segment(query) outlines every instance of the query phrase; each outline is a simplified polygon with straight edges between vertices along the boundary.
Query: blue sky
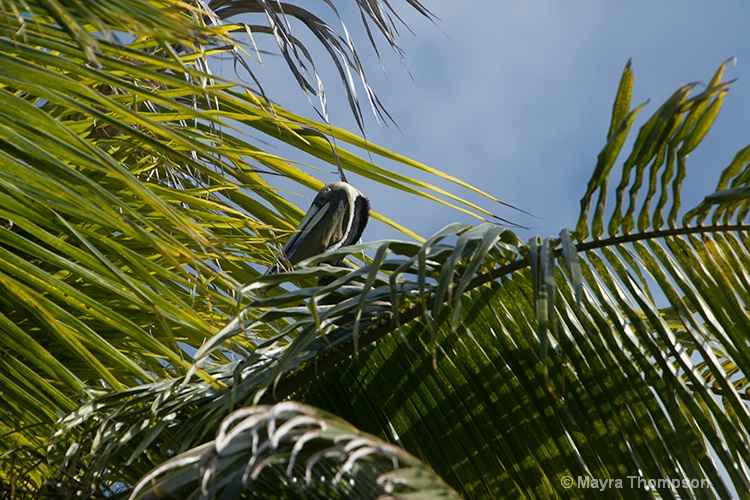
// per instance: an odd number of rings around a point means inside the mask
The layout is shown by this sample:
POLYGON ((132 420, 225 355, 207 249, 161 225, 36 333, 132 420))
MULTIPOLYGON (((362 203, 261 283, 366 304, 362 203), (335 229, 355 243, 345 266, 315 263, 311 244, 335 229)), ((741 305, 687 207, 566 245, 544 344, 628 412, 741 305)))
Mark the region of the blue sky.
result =
MULTIPOLYGON (((631 58, 635 75, 633 106, 650 100, 635 126, 642 124, 675 89, 689 82, 707 82, 724 59, 737 57, 724 78, 735 80, 715 127, 689 160, 684 207, 691 207, 714 189, 719 174, 739 149, 750 143, 750 46, 747 36, 750 1, 699 2, 661 1, 598 2, 435 0, 423 3, 440 19, 434 24, 408 8, 405 2, 391 1, 414 33, 400 26, 399 46, 406 52, 404 62, 383 43, 379 44, 384 70, 369 46, 356 10, 343 6, 339 10, 362 54, 372 86, 399 126, 381 127, 366 109, 366 136, 370 141, 466 180, 505 201, 535 214, 539 219, 483 203, 504 217, 532 228, 518 232, 523 239, 556 234, 564 227, 575 227, 580 200, 607 132, 612 103, 624 65, 631 58)), ((348 179, 371 199, 373 208, 426 236, 452 221, 473 222, 469 217, 353 176, 348 179)), ((278 58, 264 57, 265 69, 256 73, 271 97, 291 111, 311 117, 317 116, 278 58)), ((326 54, 318 51, 316 60, 327 88, 331 123, 357 132, 337 76, 326 65, 326 54)), ((373 221, 365 233, 364 241, 398 236, 391 228, 373 221)), ((304 210, 309 206, 311 194, 297 188, 302 197, 290 196, 304 210)), ((319 174, 325 180, 336 181, 334 174, 319 174)), ((302 26, 293 26, 297 35, 304 36, 302 26)), ((336 28, 335 17, 325 17, 336 28)), ((459 194, 480 200, 459 189, 459 194)))

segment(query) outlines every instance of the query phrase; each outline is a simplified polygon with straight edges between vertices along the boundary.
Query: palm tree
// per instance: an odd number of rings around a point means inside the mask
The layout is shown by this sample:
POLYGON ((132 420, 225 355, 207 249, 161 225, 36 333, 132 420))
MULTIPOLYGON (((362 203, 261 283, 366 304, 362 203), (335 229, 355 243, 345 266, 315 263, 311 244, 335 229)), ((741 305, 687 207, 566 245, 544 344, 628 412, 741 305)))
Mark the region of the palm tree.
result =
MULTIPOLYGON (((128 496, 189 498, 251 496, 362 497, 397 495, 508 497, 586 496, 607 479, 611 496, 722 497, 750 491, 750 415, 747 392, 750 271, 748 249, 748 149, 739 152, 703 203, 685 212, 679 201, 688 157, 712 126, 727 89, 722 66, 701 93, 693 85, 680 88, 642 126, 621 168, 615 168, 640 106, 631 109, 632 72, 627 65, 614 104, 610 132, 584 196, 576 232, 562 230, 559 239, 520 241, 512 231, 489 224, 451 224, 424 241, 404 227, 409 240, 372 242, 334 251, 334 256, 354 255, 355 270, 315 265, 333 256, 317 256, 287 274, 260 276, 303 213, 268 185, 267 176, 279 173, 314 191, 324 184, 295 163, 263 150, 246 129, 330 165, 491 219, 491 212, 433 186, 383 169, 346 149, 355 148, 448 178, 326 123, 302 119, 276 106, 259 86, 241 86, 210 73, 212 57, 231 57, 251 80, 253 47, 240 41, 271 34, 303 89, 321 97, 310 51, 292 35, 287 22, 300 21, 334 54, 355 116, 362 112, 348 73, 365 74, 352 43, 306 9, 276 2, 138 0, 73 2, 4 2, 0 11, 0 288, 1 369, 0 493, 12 497, 128 496), (295 283, 263 295, 258 290, 281 281, 295 283)), ((364 17, 395 45, 390 12, 378 2, 357 0, 364 17)), ((388 118, 371 89, 364 88, 376 113, 388 118)), ((416 0, 408 5, 430 15, 416 0)))

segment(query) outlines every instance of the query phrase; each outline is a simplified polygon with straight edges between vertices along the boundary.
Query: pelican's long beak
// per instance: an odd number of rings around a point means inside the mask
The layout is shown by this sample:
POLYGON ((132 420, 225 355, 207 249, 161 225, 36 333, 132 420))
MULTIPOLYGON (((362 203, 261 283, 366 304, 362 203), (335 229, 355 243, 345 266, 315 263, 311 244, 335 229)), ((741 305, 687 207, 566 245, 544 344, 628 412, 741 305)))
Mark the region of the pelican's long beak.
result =
POLYGON ((267 274, 272 274, 283 268, 290 268, 305 259, 325 252, 356 243, 361 237, 369 218, 369 201, 355 188, 344 182, 337 182, 326 186, 319 192, 299 226, 284 247, 275 264, 268 270, 267 274))

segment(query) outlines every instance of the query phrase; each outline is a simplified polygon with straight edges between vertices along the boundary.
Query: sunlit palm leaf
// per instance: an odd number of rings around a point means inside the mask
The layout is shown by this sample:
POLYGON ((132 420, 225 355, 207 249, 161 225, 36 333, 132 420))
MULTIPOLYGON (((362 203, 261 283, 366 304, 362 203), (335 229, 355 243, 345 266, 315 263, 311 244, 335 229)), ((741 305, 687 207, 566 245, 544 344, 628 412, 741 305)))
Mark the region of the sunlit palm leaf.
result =
MULTIPOLYGON (((259 275, 254 265, 269 265, 276 251, 267 242, 294 228, 302 211, 276 193, 265 180, 263 172, 279 173, 315 190, 323 183, 289 161, 260 149, 246 133, 248 126, 337 166, 336 150, 322 137, 336 129, 294 116, 270 105, 260 93, 212 77, 207 58, 217 56, 237 57, 237 25, 226 25, 199 2, 101 0, 84 2, 6 1, 0 5, 0 316, 0 345, 5 353, 3 376, 4 411, 0 417, 1 476, 37 486, 47 474, 38 457, 54 421, 91 395, 186 373, 191 368, 190 355, 237 311, 236 289, 259 275)), ((447 194, 425 182, 412 189, 408 178, 373 169, 372 179, 429 197, 447 194)), ((453 204, 483 216, 488 211, 448 194, 453 204)), ((345 158, 363 174, 371 164, 352 154, 345 158)), ((196 375, 215 391, 222 386, 199 369, 196 375)), ((254 346, 238 337, 231 348, 245 353, 254 346)), ((275 334, 275 324, 256 329, 260 338, 275 334)))

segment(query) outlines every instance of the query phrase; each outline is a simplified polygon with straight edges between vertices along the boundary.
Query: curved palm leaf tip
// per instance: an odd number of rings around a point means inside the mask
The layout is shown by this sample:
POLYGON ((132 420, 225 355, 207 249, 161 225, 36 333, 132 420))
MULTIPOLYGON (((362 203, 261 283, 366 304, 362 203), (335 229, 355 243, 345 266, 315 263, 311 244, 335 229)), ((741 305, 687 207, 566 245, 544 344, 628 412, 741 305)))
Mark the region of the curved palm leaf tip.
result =
POLYGON ((227 416, 221 424, 215 440, 180 454, 157 467, 140 480, 131 494, 131 499, 150 498, 155 494, 161 497, 187 497, 199 488, 202 498, 231 498, 243 492, 250 492, 255 496, 278 496, 280 491, 292 491, 300 496, 317 495, 324 492, 337 497, 376 498, 385 495, 405 495, 417 493, 442 498, 460 498, 458 494, 421 461, 402 449, 362 432, 333 414, 296 402, 284 402, 273 406, 260 405, 240 409, 227 416))
MULTIPOLYGON (((330 250, 334 250, 354 244, 360 239, 369 219, 370 204, 368 199, 358 190, 346 182, 336 182, 322 188, 294 233, 286 243, 276 261, 266 274, 273 274, 290 268, 302 261, 330 250)), ((336 266, 345 266, 342 258, 338 256, 324 263, 336 266)), ((270 285, 265 290, 266 292, 274 285, 270 285)))

